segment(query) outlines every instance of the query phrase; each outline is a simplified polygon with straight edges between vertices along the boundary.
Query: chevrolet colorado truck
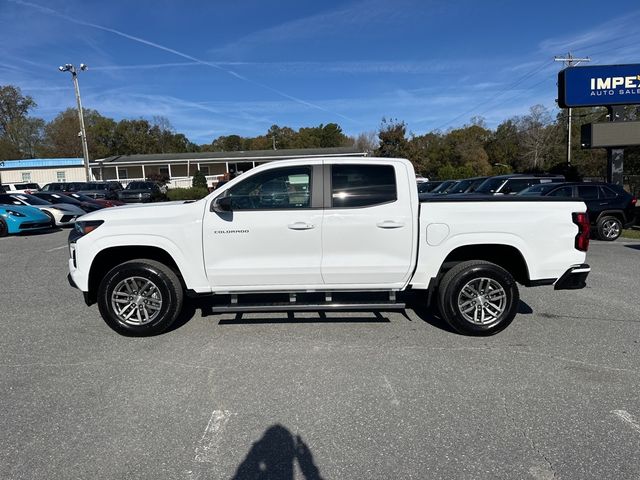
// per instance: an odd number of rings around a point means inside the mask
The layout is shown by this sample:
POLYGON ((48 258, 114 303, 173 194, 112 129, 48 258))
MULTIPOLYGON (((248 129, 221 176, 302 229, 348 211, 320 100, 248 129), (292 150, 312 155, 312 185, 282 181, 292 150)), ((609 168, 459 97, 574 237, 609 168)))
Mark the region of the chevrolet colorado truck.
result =
POLYGON ((584 202, 556 197, 480 196, 434 197, 420 203, 412 163, 403 159, 375 158, 320 158, 285 160, 263 164, 239 176, 200 201, 136 205, 101 210, 83 215, 69 235, 69 281, 83 292, 87 305, 97 304, 106 324, 121 334, 137 336, 154 335, 168 329, 180 314, 185 297, 209 296, 210 312, 359 310, 384 311, 402 309, 407 292, 438 312, 457 332, 472 335, 489 335, 501 331, 516 317, 519 300, 519 286, 553 285, 555 289, 583 289, 590 267, 584 263, 589 241, 589 223, 584 202))

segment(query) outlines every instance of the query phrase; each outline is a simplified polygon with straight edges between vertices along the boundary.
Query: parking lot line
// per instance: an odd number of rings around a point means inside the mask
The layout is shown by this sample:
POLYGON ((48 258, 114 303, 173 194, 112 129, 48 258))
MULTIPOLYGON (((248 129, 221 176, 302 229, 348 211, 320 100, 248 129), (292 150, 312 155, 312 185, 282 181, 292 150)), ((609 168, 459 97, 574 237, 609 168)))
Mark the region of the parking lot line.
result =
POLYGON ((211 415, 204 432, 195 450, 195 461, 202 463, 211 463, 214 459, 215 452, 220 443, 222 431, 229 420, 233 413, 227 410, 214 410, 211 415))
POLYGON ((611 413, 619 417, 623 421, 629 425, 640 434, 640 425, 634 418, 631 414, 625 410, 612 410, 611 413))
POLYGON ((68 247, 67 246, 66 244, 64 245, 47 250, 46 251, 45 253, 50 253, 54 251, 60 250, 68 247))

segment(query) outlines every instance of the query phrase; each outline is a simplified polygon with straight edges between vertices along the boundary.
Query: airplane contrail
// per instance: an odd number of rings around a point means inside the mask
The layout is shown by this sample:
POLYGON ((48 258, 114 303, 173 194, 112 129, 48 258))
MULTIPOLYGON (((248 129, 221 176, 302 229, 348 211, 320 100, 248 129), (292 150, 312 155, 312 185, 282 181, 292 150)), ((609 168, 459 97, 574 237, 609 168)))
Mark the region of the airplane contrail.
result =
POLYGON ((217 63, 206 61, 163 45, 112 28, 78 19, 67 15, 48 7, 33 3, 21 0, 8 0, 11 2, 20 5, 36 9, 44 13, 55 16, 76 24, 101 30, 175 55, 199 64, 211 67, 219 70, 239 79, 275 93, 280 96, 300 104, 335 115, 353 123, 360 123, 356 120, 318 105, 293 96, 268 85, 258 82, 229 69, 223 67, 217 63))

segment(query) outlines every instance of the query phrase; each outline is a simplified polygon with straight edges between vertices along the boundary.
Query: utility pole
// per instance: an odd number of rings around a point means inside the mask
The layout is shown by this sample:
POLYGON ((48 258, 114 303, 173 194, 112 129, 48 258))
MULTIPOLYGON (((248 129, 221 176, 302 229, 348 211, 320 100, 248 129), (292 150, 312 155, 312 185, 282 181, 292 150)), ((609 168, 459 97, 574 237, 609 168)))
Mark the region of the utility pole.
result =
MULTIPOLYGON (((63 72, 67 71, 71 73, 77 104, 80 127, 79 135, 81 138, 83 153, 86 178, 87 182, 91 181, 91 178, 89 168, 89 158, 83 112, 76 68, 71 64, 67 64, 59 67, 59 71, 63 72)), ((80 71, 85 71, 88 69, 87 65, 82 63, 80 66, 80 71)))
MULTIPOLYGON (((572 55, 569 51, 565 57, 555 56, 553 61, 559 62, 563 62, 564 68, 575 66, 583 62, 590 62, 590 57, 581 58, 577 58, 572 55)), ((567 150, 567 167, 571 167, 571 143, 572 121, 572 108, 568 108, 568 127, 567 150)))

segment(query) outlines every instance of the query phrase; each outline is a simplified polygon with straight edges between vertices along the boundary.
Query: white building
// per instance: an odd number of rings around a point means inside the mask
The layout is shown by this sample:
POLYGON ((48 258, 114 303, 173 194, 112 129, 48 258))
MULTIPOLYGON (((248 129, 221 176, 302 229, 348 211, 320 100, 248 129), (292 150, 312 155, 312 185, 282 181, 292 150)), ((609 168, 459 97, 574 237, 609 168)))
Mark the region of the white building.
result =
POLYGON ((59 182, 82 181, 86 181, 83 158, 40 158, 38 159, 8 160, 0 161, 0 182, 4 184, 13 183, 37 183, 42 186, 48 183, 59 182))

